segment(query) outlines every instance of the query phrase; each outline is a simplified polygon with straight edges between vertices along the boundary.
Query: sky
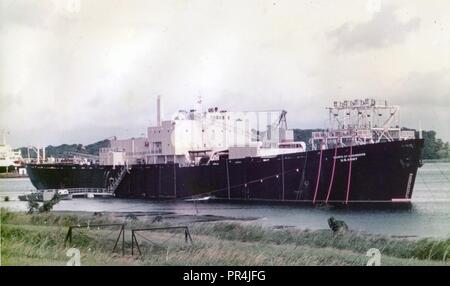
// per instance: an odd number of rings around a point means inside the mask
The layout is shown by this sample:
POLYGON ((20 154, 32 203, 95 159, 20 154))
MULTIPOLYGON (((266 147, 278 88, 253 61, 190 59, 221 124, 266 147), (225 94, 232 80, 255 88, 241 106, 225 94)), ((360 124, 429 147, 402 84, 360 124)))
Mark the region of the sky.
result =
POLYGON ((167 0, 163 1, 133 0, 0 0, 0 129, 8 130, 7 142, 15 147, 31 145, 55 145, 65 143, 87 144, 113 136, 123 138, 139 136, 156 120, 156 96, 161 95, 165 119, 170 118, 177 110, 193 108, 200 95, 204 106, 216 106, 229 110, 255 110, 286 109, 289 128, 308 128, 325 127, 327 116, 326 107, 336 100, 368 98, 380 99, 401 107, 400 118, 402 126, 436 130, 439 138, 450 141, 450 0, 397 0, 393 1, 371 0, 311 0, 273 1, 257 0, 167 0))

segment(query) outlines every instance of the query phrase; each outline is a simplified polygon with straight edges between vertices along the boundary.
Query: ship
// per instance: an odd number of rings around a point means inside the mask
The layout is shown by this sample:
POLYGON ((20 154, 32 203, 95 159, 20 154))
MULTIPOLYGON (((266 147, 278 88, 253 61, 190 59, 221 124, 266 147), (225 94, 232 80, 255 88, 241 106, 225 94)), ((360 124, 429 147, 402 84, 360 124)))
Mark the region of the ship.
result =
POLYGON ((287 126, 287 112, 283 110, 253 111, 228 111, 213 107, 203 110, 201 99, 197 103, 197 109, 181 110, 168 120, 161 120, 161 98, 157 97, 156 124, 147 128, 147 136, 125 139, 111 139, 110 147, 100 149, 98 159, 90 164, 27 164, 27 170, 31 182, 38 190, 79 188, 102 189, 106 192, 113 192, 115 197, 157 200, 187 200, 209 198, 224 201, 295 203, 345 205, 364 203, 380 203, 399 204, 411 202, 417 171, 422 164, 421 157, 424 141, 412 130, 406 130, 399 127, 399 107, 380 100, 366 99, 335 101, 327 108, 329 117, 326 128, 312 133, 308 141, 294 141, 294 131, 287 126))
POLYGON ((14 173, 18 171, 19 169, 23 169, 22 166, 23 159, 21 155, 21 152, 17 150, 17 151, 12 149, 11 146, 6 143, 6 131, 2 130, 1 129, 2 136, 2 140, 0 143, 0 173, 14 173))

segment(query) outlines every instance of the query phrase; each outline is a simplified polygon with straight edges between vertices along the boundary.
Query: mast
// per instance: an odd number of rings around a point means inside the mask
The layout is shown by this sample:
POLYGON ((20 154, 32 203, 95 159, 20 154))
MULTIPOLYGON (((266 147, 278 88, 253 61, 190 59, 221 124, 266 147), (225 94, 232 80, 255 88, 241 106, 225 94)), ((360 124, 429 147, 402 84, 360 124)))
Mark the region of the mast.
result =
POLYGON ((161 125, 161 97, 159 94, 157 97, 157 126, 160 127, 161 125))

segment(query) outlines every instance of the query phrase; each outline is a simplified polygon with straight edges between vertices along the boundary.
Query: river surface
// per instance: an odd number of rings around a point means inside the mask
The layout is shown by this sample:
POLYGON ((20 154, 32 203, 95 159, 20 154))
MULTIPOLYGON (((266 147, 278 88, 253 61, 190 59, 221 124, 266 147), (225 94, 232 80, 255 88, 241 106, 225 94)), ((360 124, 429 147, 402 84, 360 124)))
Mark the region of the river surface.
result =
MULTIPOLYGON (((169 202, 156 202, 133 199, 118 199, 114 198, 104 199, 97 198, 93 199, 76 198, 72 200, 62 201, 54 207, 54 210, 62 211, 133 212, 151 212, 160 211, 182 214, 214 215, 241 218, 257 218, 256 223, 271 226, 283 225, 306 229, 321 229, 328 228, 327 219, 331 216, 341 220, 345 220, 351 229, 372 233, 391 235, 427 237, 450 237, 450 163, 426 163, 419 171, 413 193, 412 207, 405 209, 386 208, 380 209, 333 209, 309 206, 240 204, 235 204, 212 202, 201 202, 196 203, 183 201, 169 202)), ((30 192, 34 188, 28 178, 20 178, 18 179, 0 179, 0 207, 4 207, 18 211, 25 211, 28 203, 17 200, 19 195, 30 192), (2 201, 5 196, 9 196, 10 202, 2 201)))

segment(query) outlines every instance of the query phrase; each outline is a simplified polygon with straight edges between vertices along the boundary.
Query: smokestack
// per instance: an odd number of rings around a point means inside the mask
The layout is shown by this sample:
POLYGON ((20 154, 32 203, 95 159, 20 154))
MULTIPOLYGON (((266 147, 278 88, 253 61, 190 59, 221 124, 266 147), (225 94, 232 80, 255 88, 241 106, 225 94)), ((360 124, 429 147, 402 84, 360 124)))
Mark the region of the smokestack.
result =
POLYGON ((161 99, 159 95, 157 97, 157 125, 158 127, 161 126, 161 99))
POLYGON ((419 121, 419 139, 422 139, 422 130, 421 121, 419 121))

